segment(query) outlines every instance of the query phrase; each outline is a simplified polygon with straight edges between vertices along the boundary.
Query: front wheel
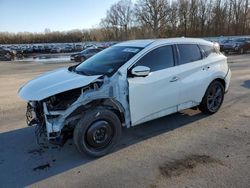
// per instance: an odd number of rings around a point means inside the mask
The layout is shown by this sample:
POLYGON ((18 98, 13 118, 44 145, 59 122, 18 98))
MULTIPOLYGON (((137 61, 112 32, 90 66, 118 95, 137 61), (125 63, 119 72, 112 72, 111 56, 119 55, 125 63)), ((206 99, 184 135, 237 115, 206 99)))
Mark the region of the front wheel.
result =
POLYGON ((111 111, 104 108, 98 108, 91 110, 87 111, 83 117, 78 123, 75 128, 74 133, 74 142, 78 150, 82 155, 86 154, 92 157, 100 157, 110 152, 114 147, 118 141, 120 137, 121 133, 121 123, 119 119, 115 113, 111 111))
POLYGON ((199 108, 203 113, 207 114, 211 114, 216 113, 219 109, 223 102, 224 96, 224 88, 221 82, 217 81, 213 81, 209 86, 203 98, 201 104, 200 102, 199 108))

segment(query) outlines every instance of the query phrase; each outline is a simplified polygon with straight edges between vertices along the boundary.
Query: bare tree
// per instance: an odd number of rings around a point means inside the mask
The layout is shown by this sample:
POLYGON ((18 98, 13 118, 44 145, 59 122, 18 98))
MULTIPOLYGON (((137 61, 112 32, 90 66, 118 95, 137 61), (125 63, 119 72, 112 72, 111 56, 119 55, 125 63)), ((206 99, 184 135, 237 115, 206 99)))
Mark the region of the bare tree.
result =
POLYGON ((185 35, 183 36, 187 36, 188 21, 189 11, 188 12, 189 8, 189 1, 187 0, 179 0, 179 11, 180 27, 181 33, 185 35))
POLYGON ((114 35, 114 36, 116 40, 123 39, 123 40, 128 38, 128 28, 130 25, 132 21, 132 4, 131 0, 122 0, 117 3, 111 6, 109 10, 107 11, 106 18, 101 21, 101 25, 105 27, 107 31, 108 30, 113 31, 114 35), (124 37, 123 35, 124 32, 124 37))
POLYGON ((233 0, 233 7, 234 17, 233 21, 234 29, 235 34, 239 33, 238 32, 240 21, 240 15, 241 5, 241 1, 235 0, 233 0))
POLYGON ((138 1, 135 6, 135 14, 138 22, 144 27, 146 27, 150 29, 151 30, 154 37, 159 37, 162 30, 163 31, 164 30, 166 25, 167 19, 167 13, 169 9, 167 0, 138 0, 138 1))
POLYGON ((169 28, 168 32, 170 35, 171 36, 175 36, 177 31, 179 19, 178 16, 178 6, 177 2, 172 2, 170 6, 169 12, 168 14, 168 18, 169 28))
POLYGON ((117 3, 118 18, 119 20, 119 26, 124 28, 125 34, 125 39, 129 38, 128 37, 128 26, 129 28, 132 21, 132 4, 131 0, 122 0, 117 3))
POLYGON ((244 0, 233 0, 233 11, 234 15, 233 20, 234 34, 243 34, 245 29, 246 21, 245 17, 246 17, 248 9, 248 1, 244 0))
POLYGON ((250 1, 246 0, 243 2, 242 9, 243 7, 242 12, 242 34, 245 34, 246 32, 247 22, 249 22, 248 17, 249 2, 250 1))
POLYGON ((199 0, 198 7, 198 16, 200 23, 200 36, 204 36, 205 30, 205 26, 208 18, 208 14, 210 6, 209 2, 207 1, 209 0, 199 0))
POLYGON ((190 1, 189 14, 189 23, 190 21, 189 30, 191 31, 190 34, 192 36, 197 36, 198 32, 199 25, 198 10, 198 0, 192 0, 190 1))

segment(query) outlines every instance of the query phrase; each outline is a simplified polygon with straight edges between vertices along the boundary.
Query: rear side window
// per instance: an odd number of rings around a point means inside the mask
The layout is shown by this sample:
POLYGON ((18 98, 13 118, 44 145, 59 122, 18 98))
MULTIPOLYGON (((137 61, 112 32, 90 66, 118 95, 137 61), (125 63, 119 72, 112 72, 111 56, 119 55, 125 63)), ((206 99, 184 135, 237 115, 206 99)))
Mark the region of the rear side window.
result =
POLYGON ((214 47, 212 46, 204 45, 200 45, 200 47, 204 52, 206 56, 206 57, 213 53, 215 53, 214 47))
POLYGON ((180 59, 179 63, 182 64, 184 64, 200 60, 201 58, 202 60, 202 56, 199 48, 198 45, 194 44, 178 44, 177 46, 179 51, 180 59))
POLYGON ((151 72, 160 70, 174 66, 174 62, 172 46, 170 45, 161 47, 155 49, 148 53, 139 60, 136 64, 136 66, 146 66, 150 68, 151 72))

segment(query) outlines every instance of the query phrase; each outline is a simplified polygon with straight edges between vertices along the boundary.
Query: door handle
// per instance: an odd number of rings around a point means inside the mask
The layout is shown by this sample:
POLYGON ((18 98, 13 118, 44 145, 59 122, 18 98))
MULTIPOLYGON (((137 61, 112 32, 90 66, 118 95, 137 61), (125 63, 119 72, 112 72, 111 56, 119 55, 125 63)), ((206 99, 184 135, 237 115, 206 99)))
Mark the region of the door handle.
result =
POLYGON ((170 80, 170 82, 174 82, 179 80, 179 77, 175 76, 171 78, 173 79, 170 80))

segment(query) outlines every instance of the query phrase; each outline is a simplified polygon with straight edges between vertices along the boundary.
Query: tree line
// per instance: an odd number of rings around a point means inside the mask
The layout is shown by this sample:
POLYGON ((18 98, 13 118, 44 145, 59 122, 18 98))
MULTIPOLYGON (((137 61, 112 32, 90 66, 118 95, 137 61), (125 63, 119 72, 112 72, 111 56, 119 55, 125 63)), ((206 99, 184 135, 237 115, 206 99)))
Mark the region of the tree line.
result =
POLYGON ((95 37, 99 35, 99 33, 100 33, 98 29, 93 29, 89 30, 75 30, 64 32, 59 32, 59 31, 39 33, 22 32, 18 33, 0 32, 0 44, 22 44, 41 43, 62 43, 73 42, 92 41, 96 41, 101 39, 95 37))
POLYGON ((84 30, 76 30, 65 32, 51 32, 47 30, 43 33, 0 33, 0 44, 13 43, 35 43, 58 42, 70 42, 93 41, 118 41, 139 38, 156 38, 185 36, 196 37, 218 36, 237 35, 245 35, 250 34, 250 6, 248 0, 138 0, 134 3, 130 0, 121 0, 114 4, 107 10, 106 15, 100 22, 100 27, 94 29, 84 30))
POLYGON ((101 22, 102 27, 104 30, 104 39, 112 39, 121 40, 129 38, 139 38, 162 37, 188 36, 195 37, 237 35, 245 35, 250 33, 250 9, 248 0, 137 0, 134 5, 130 0, 122 0, 112 6, 107 12, 106 17, 101 22))

